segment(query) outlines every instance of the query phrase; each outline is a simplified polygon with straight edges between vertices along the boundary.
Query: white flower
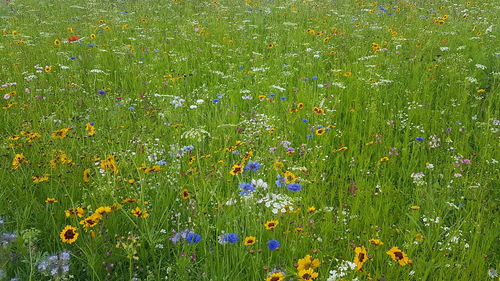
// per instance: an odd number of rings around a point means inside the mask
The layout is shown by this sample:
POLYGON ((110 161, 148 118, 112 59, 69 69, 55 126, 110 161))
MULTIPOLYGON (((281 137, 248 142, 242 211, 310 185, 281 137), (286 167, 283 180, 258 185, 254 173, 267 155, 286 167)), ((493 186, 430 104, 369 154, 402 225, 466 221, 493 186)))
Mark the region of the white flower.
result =
POLYGON ((493 269, 489 269, 487 273, 489 274, 487 275, 491 278, 495 278, 498 277, 498 273, 497 270, 492 268, 493 269))
POLYGON ((268 184, 263 180, 261 179, 257 179, 259 180, 252 179, 251 183, 257 188, 267 189, 268 188, 268 184))

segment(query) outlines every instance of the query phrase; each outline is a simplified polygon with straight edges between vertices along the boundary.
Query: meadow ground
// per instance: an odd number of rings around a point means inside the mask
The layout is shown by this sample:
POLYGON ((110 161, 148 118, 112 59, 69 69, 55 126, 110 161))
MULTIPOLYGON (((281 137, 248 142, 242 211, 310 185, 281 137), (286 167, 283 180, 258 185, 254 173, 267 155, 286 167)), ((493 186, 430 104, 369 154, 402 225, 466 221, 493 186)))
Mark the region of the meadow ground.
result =
POLYGON ((500 124, 498 91, 500 43, 498 29, 499 1, 407 1, 189 0, 107 1, 85 0, 2 0, 0 7, 0 123, 0 280, 264 280, 268 281, 317 280, 499 280, 499 148, 500 124))

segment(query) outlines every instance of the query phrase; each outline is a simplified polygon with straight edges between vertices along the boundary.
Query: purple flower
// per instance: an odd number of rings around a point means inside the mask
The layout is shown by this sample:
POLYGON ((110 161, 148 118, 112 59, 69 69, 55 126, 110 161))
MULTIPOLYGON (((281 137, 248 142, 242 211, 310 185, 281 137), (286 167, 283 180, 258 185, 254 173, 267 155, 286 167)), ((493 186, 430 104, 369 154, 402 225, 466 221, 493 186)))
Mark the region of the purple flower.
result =
POLYGON ((107 93, 105 91, 101 89, 102 90, 98 90, 97 93, 101 95, 105 95, 107 93))

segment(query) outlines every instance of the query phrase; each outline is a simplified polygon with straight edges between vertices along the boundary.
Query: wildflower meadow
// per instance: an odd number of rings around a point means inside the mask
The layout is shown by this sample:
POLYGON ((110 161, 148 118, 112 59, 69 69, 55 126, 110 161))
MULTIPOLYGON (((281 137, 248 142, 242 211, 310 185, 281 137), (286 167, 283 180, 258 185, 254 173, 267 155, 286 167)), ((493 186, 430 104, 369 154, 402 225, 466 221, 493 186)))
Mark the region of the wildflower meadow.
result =
POLYGON ((499 96, 500 64, 499 1, 405 0, 376 1, 348 0, 0 0, 0 280, 17 281, 69 280, 130 281, 188 280, 301 281, 500 280, 499 206, 500 192, 500 101, 499 96))

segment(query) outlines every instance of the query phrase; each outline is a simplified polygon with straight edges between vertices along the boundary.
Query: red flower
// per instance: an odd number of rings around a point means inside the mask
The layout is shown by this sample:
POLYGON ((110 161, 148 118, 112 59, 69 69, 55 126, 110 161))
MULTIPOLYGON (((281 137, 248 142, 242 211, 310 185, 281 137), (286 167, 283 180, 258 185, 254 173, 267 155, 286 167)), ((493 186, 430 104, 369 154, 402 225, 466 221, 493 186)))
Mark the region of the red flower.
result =
POLYGON ((68 42, 71 42, 69 43, 76 41, 80 39, 81 38, 77 35, 73 35, 68 38, 68 42))

